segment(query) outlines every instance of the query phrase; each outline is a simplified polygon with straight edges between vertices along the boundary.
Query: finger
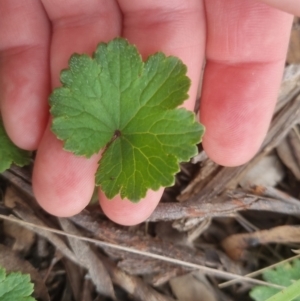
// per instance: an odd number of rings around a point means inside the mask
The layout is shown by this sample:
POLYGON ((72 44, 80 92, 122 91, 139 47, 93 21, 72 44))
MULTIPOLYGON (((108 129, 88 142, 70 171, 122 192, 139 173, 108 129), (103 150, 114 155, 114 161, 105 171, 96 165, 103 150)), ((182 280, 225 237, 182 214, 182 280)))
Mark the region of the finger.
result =
POLYGON ((184 106, 188 109, 193 110, 195 105, 196 96, 199 83, 201 70, 203 63, 205 47, 205 15, 202 1, 197 0, 185 1, 180 0, 170 1, 154 2, 150 0, 144 1, 133 0, 135 1, 118 0, 123 13, 123 36, 127 38, 132 43, 136 44, 139 50, 145 58, 158 51, 162 51, 167 55, 173 55, 178 57, 188 66, 188 75, 192 82, 189 92, 189 99, 185 101, 184 106))
POLYGON ((99 155, 95 155, 88 159, 81 157, 76 157, 71 153, 63 151, 63 143, 56 138, 52 132, 46 130, 38 150, 33 173, 33 189, 35 197, 44 210, 54 215, 64 217, 75 215, 81 211, 89 202, 94 189, 94 177, 97 167, 97 163, 99 159, 99 155))
MULTIPOLYGON (((77 157, 62 149, 62 143, 55 138, 48 127, 44 135, 37 153, 33 176, 33 186, 34 192, 41 206, 50 213, 60 216, 68 216, 76 214, 86 206, 91 198, 94 188, 94 176, 99 158, 99 154, 88 159, 77 157)), ((73 1, 47 0, 43 1, 45 8, 52 23, 53 29, 51 48, 51 59, 52 87, 59 86, 59 73, 61 69, 67 67, 67 63, 69 58, 72 53, 76 52, 80 53, 84 52, 91 53, 99 42, 111 39, 120 33, 120 24, 121 20, 116 2, 106 0, 98 1, 94 0, 88 1, 73 1)))
POLYGON ((207 62, 204 77, 200 111, 200 119, 206 127, 206 133, 203 140, 203 144, 207 153, 213 160, 222 165, 233 166, 245 163, 257 152, 266 134, 274 108, 282 75, 289 38, 289 34, 292 21, 292 17, 285 13, 255 1, 227 0, 229 1, 216 0, 206 1, 207 19, 207 62))
POLYGON ((49 37, 50 31, 47 17, 40 2, 35 0, 24 1, 12 0, 0 0, 0 7, 0 104, 3 120, 8 134, 15 144, 22 148, 31 150, 36 149, 46 126, 48 113, 47 97, 49 92, 49 72, 48 59, 49 37))
POLYGON ((149 217, 156 207, 163 193, 163 187, 157 191, 148 190, 146 197, 138 203, 133 203, 127 199, 121 199, 119 195, 110 200, 107 199, 103 192, 99 191, 99 197, 101 206, 104 213, 113 221, 121 225, 130 226, 138 224, 144 221, 149 217))
POLYGON ((108 41, 121 33, 121 16, 115 1, 95 0, 85 2, 77 0, 75 2, 71 0, 66 1, 52 0, 43 0, 43 4, 52 23, 53 31, 51 43, 51 64, 52 86, 59 86, 59 75, 62 68, 66 68, 70 55, 75 52, 80 53, 91 53, 95 50, 98 43, 104 41, 108 41))
MULTIPOLYGON (((189 109, 193 110, 200 78, 200 74, 204 56, 205 28, 205 23, 203 3, 199 0, 185 1, 178 0, 157 2, 151 1, 133 1, 119 0, 119 4, 123 14, 123 36, 129 39, 130 42, 136 44, 139 50, 145 58, 149 55, 161 50, 168 55, 174 55, 182 59, 188 68, 188 75, 192 81, 192 85, 189 92, 190 98, 185 102, 184 106, 189 109)), ((108 200, 104 195, 100 193, 100 203, 105 214, 116 222, 123 224, 130 225, 136 224, 145 220, 153 211, 161 197, 163 191, 162 189, 156 192, 150 191, 146 197, 137 204, 133 204, 126 200, 122 200, 118 196, 112 201, 108 200)))
POLYGON ((300 16, 300 4, 299 0, 284 0, 286 1, 278 0, 259 0, 262 2, 269 5, 293 15, 300 16))

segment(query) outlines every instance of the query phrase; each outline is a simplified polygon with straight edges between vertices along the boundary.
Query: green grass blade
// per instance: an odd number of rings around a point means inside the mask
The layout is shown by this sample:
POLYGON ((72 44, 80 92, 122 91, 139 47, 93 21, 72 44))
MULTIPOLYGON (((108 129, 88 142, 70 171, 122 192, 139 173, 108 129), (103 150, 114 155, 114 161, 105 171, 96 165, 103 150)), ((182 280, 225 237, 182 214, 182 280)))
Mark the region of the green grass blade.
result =
POLYGON ((300 280, 298 280, 291 285, 285 289, 281 291, 275 295, 265 301, 291 301, 295 299, 296 297, 300 296, 300 280))

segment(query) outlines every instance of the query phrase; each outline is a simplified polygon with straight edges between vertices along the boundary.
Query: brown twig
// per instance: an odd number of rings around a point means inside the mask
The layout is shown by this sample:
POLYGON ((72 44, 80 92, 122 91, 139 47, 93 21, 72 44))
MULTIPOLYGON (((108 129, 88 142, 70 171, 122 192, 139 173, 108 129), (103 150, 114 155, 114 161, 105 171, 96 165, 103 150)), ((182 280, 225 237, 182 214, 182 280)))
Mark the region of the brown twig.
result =
POLYGON ((148 221, 154 222, 159 221, 170 221, 183 218, 200 217, 204 218, 213 217, 229 216, 233 213, 241 211, 250 210, 268 211, 294 215, 300 214, 300 200, 299 204, 295 203, 292 204, 288 201, 259 196, 257 195, 248 193, 241 190, 233 190, 227 192, 227 194, 210 199, 210 202, 198 203, 191 205, 187 203, 164 203, 160 204, 154 213, 149 217, 148 221))

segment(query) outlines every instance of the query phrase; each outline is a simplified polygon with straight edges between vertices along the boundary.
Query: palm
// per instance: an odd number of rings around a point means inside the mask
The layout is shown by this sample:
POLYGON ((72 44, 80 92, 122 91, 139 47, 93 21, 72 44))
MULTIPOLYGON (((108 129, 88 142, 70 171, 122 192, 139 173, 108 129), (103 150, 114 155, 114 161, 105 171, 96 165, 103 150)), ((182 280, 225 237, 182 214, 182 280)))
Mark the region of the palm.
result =
MULTIPOLYGON (((189 109, 193 109, 201 76, 201 68, 206 60, 201 102, 201 120, 208 129, 203 142, 207 154, 218 163, 232 166, 244 163, 252 157, 259 147, 266 133, 273 109, 284 63, 292 16, 254 1, 224 0, 156 1, 123 0, 115 1, 98 0, 84 1, 66 1, 52 0, 36 1, 0 0, 0 46, 1 110, 6 127, 11 137, 19 146, 29 149, 38 148, 33 177, 33 188, 39 203, 47 210, 55 215, 66 216, 77 213, 88 203, 94 188, 94 176, 100 154, 88 159, 80 158, 62 150, 62 145, 49 130, 47 98, 51 88, 59 85, 58 75, 61 69, 67 66, 68 57, 74 52, 91 52, 100 41, 106 41, 121 35, 137 45, 145 57, 158 50, 180 57, 188 67, 188 73, 193 82, 189 99, 184 105, 189 109)), ((101 206, 110 218, 122 224, 134 224, 142 221, 150 215, 159 201, 162 191, 154 192, 150 191, 145 200, 137 205, 116 198, 110 202, 99 192, 101 206)))

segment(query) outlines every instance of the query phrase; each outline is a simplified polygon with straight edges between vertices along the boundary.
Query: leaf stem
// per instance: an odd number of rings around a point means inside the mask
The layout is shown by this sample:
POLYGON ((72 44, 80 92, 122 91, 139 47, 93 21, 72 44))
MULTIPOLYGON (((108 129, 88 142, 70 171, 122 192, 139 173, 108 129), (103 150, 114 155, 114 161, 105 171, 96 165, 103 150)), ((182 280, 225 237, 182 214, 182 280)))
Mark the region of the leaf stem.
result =
POLYGON ((113 142, 121 136, 121 131, 117 129, 118 130, 115 130, 114 134, 111 139, 105 146, 103 150, 102 155, 103 156, 106 151, 110 146, 113 142))

